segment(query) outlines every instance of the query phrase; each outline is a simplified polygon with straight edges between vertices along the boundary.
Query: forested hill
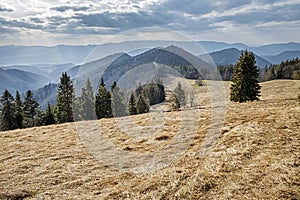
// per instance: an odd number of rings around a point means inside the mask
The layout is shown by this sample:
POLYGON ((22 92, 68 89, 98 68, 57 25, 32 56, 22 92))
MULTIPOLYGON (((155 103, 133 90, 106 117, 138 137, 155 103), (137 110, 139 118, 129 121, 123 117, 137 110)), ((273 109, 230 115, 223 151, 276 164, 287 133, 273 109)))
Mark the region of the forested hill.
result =
MULTIPOLYGON (((300 80, 300 61, 299 57, 294 59, 288 60, 281 62, 281 64, 273 65, 268 66, 270 67, 261 68, 260 71, 260 81, 268 81, 278 79, 287 79, 300 80)), ((227 81, 231 80, 235 66, 233 65, 228 65, 226 66, 219 66, 218 69, 220 73, 223 80, 227 81)))
POLYGON ((114 80, 118 80, 126 73, 135 68, 145 66, 149 68, 153 65, 157 65, 156 64, 170 67, 170 70, 175 71, 180 74, 184 77, 190 79, 196 79, 200 77, 200 75, 198 71, 191 62, 192 58, 198 60, 195 62, 201 63, 204 67, 208 67, 209 64, 188 53, 183 49, 174 46, 170 46, 166 48, 155 48, 133 57, 126 54, 121 56, 110 64, 105 70, 103 74, 104 80, 110 85, 114 80), (189 57, 186 56, 189 55, 189 57))
POLYGON ((300 80, 300 59, 298 58, 294 59, 292 59, 290 60, 284 61, 280 64, 276 65, 272 65, 269 67, 264 68, 261 78, 262 81, 267 81, 277 79, 289 79, 300 80))

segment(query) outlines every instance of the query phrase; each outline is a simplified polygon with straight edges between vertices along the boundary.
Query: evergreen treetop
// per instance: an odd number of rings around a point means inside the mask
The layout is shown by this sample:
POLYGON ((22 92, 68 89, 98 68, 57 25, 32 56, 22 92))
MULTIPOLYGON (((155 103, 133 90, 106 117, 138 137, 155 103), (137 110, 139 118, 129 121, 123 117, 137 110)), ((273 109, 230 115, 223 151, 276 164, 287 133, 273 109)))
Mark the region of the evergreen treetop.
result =
POLYGON ((57 119, 59 123, 72 122, 73 120, 72 105, 74 97, 74 91, 73 84, 70 78, 67 74, 66 72, 62 73, 62 74, 58 88, 57 97, 57 101, 56 105, 58 110, 57 111, 57 119))
POLYGON ((112 117, 111 100, 111 95, 109 91, 107 91, 106 86, 104 82, 103 78, 101 78, 100 87, 99 85, 98 91, 95 98, 95 108, 97 119, 106 118, 112 117))
POLYGON ((40 125, 40 118, 41 112, 40 107, 36 100, 33 98, 33 94, 31 90, 28 90, 26 93, 24 103, 24 119, 23 123, 24 127, 31 127, 35 126, 40 125))
POLYGON ((14 129, 14 118, 15 104, 13 96, 11 95, 7 89, 6 89, 1 97, 0 101, 1 105, 0 110, 0 120, 1 124, 0 125, 1 130, 10 130, 14 129))
POLYGON ((16 91, 15 104, 15 114, 14 118, 15 128, 23 128, 23 117, 24 113, 23 112, 23 103, 21 99, 21 97, 18 91, 16 91))
POLYGON ((255 65, 256 61, 253 53, 247 50, 243 51, 236 65, 232 79, 232 84, 230 88, 230 100, 236 102, 242 102, 258 100, 260 95, 260 88, 261 88, 258 83, 259 74, 259 70, 258 69, 255 65))

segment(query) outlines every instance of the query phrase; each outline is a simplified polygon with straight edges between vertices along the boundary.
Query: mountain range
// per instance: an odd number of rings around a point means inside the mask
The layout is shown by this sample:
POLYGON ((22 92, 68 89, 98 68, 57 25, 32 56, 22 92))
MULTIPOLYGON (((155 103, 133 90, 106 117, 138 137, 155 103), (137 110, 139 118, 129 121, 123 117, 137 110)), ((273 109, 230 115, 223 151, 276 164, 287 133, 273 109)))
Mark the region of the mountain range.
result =
POLYGON ((63 45, 50 47, 34 46, 0 46, 0 91, 7 89, 13 93, 18 90, 22 93, 29 89, 35 90, 35 96, 42 105, 46 105, 46 101, 54 102, 57 85, 62 72, 67 72, 74 81, 75 88, 82 88, 87 77, 90 78, 94 88, 97 88, 101 74, 108 86, 115 80, 123 81, 123 86, 130 88, 129 82, 136 81, 134 77, 138 75, 141 79, 153 79, 153 69, 156 74, 167 73, 181 76, 187 78, 198 78, 206 73, 213 63, 217 65, 227 65, 236 63, 241 53, 241 51, 247 49, 254 52, 257 62, 257 66, 262 67, 280 63, 285 60, 300 57, 300 44, 296 43, 274 44, 257 47, 250 47, 241 43, 235 43, 231 44, 211 41, 191 42, 157 41, 137 41, 133 42, 112 43, 100 45, 76 46, 71 46, 63 45), (201 55, 198 53, 202 47, 201 55))
MULTIPOLYGON (((228 49, 222 50, 210 53, 209 56, 206 54, 198 56, 201 59, 205 61, 209 61, 206 59, 212 59, 217 66, 223 66, 237 63, 238 60, 242 52, 242 50, 239 50, 235 48, 230 48, 228 49)), ((256 65, 259 67, 270 66, 272 63, 265 59, 255 54, 256 65)))
MULTIPOLYGON (((116 43, 110 43, 98 45, 76 46, 63 45, 53 46, 17 46, 13 45, 5 46, 0 46, 0 66, 23 65, 44 64, 50 64, 55 65, 60 64, 73 63, 77 65, 82 64, 117 53, 126 53, 132 56, 137 55, 156 47, 166 47, 172 45, 178 46, 195 55, 199 55, 223 50, 233 48, 240 50, 248 49, 263 58, 274 64, 271 56, 273 56, 284 53, 285 58, 291 58, 291 56, 295 56, 295 51, 300 51, 300 43, 293 43, 295 42, 288 43, 264 45, 257 47, 248 46, 242 43, 227 43, 211 41, 198 41, 200 42, 190 41, 183 42, 175 41, 162 41, 159 40, 155 41, 131 41, 116 43), (294 50, 294 54, 290 52, 294 50)), ((296 56, 300 57, 298 53, 296 56)))

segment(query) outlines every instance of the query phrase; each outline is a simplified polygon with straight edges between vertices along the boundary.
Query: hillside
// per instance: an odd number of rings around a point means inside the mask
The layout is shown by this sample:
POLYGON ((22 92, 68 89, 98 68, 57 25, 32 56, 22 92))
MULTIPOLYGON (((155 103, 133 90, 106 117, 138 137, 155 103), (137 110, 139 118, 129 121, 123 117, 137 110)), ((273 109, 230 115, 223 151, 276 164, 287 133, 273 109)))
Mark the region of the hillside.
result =
MULTIPOLYGON (((236 64, 242 52, 242 50, 239 50, 235 48, 229 48, 231 49, 227 49, 215 52, 209 53, 210 58, 212 59, 217 66, 223 66, 227 65, 236 64)), ((263 67, 271 65, 271 63, 263 58, 255 54, 256 64, 259 67, 263 67)), ((207 55, 200 55, 199 58, 205 60, 206 57, 207 59, 207 55)))
POLYGON ((264 56, 264 58, 271 62, 273 64, 279 64, 284 61, 289 60, 291 60, 298 57, 299 59, 300 57, 300 51, 298 50, 294 50, 296 51, 285 51, 279 54, 272 56, 264 56))
POLYGON ((4 69, 0 68, 0 89, 1 93, 6 89, 7 89, 13 93, 17 90, 22 93, 24 93, 28 90, 31 89, 37 89, 41 86, 47 83, 47 79, 45 76, 33 73, 20 70, 16 69, 4 69))
MULTIPOLYGON (((199 199, 300 199, 300 134, 300 106, 296 100, 296 94, 300 93, 300 81, 286 80, 277 80, 262 83, 262 92, 261 101, 240 104, 228 102, 226 110, 226 118, 222 133, 210 154, 204 157, 199 157, 202 142, 210 125, 210 97, 207 87, 197 88, 200 107, 191 108, 186 111, 170 112, 164 113, 156 112, 149 114, 113 119, 105 119, 84 123, 72 123, 4 132, 0 132, 0 144, 1 148, 0 159, 0 199, 14 199, 27 197, 29 199, 199 199), (120 171, 115 167, 109 167, 112 163, 96 160, 89 152, 77 132, 80 126, 86 126, 86 134, 99 134, 97 127, 101 126, 104 134, 117 146, 126 152, 140 155, 157 151, 172 141, 179 132, 181 121, 192 123, 194 127, 198 127, 192 141, 182 155, 168 166, 150 173, 134 173, 123 167, 120 171), (158 129, 163 125, 159 132, 152 131, 158 129), (194 122, 195 117, 200 120, 194 122)), ((117 161, 125 159, 118 154, 111 154, 111 158, 117 161)), ((185 127, 182 133, 189 134, 192 127, 185 127)), ((224 82, 228 94, 230 82, 224 82)), ((91 140, 94 142, 106 145, 103 141, 91 140)), ((134 165, 131 159, 125 161, 134 165)), ((209 80, 207 84, 217 84, 209 80)), ((177 141, 178 145, 185 141, 181 140, 177 141)))

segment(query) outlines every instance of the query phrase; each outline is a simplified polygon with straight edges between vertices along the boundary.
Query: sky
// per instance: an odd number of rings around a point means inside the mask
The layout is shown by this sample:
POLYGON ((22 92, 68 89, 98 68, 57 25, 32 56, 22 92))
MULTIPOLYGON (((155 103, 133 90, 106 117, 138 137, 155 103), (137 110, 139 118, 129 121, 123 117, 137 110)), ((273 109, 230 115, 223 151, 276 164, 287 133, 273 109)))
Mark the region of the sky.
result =
POLYGON ((300 42, 300 0, 273 1, 269 0, 241 0, 237 1, 229 0, 133 0, 11 0, 0 0, 0 45, 55 45, 62 44, 77 45, 98 44, 123 40, 116 36, 132 31, 138 33, 149 27, 155 27, 157 31, 146 34, 137 34, 129 39, 145 40, 158 39, 175 39, 163 34, 165 30, 174 31, 191 40, 198 41, 217 41, 231 43, 239 42, 254 46, 273 43, 300 42))

